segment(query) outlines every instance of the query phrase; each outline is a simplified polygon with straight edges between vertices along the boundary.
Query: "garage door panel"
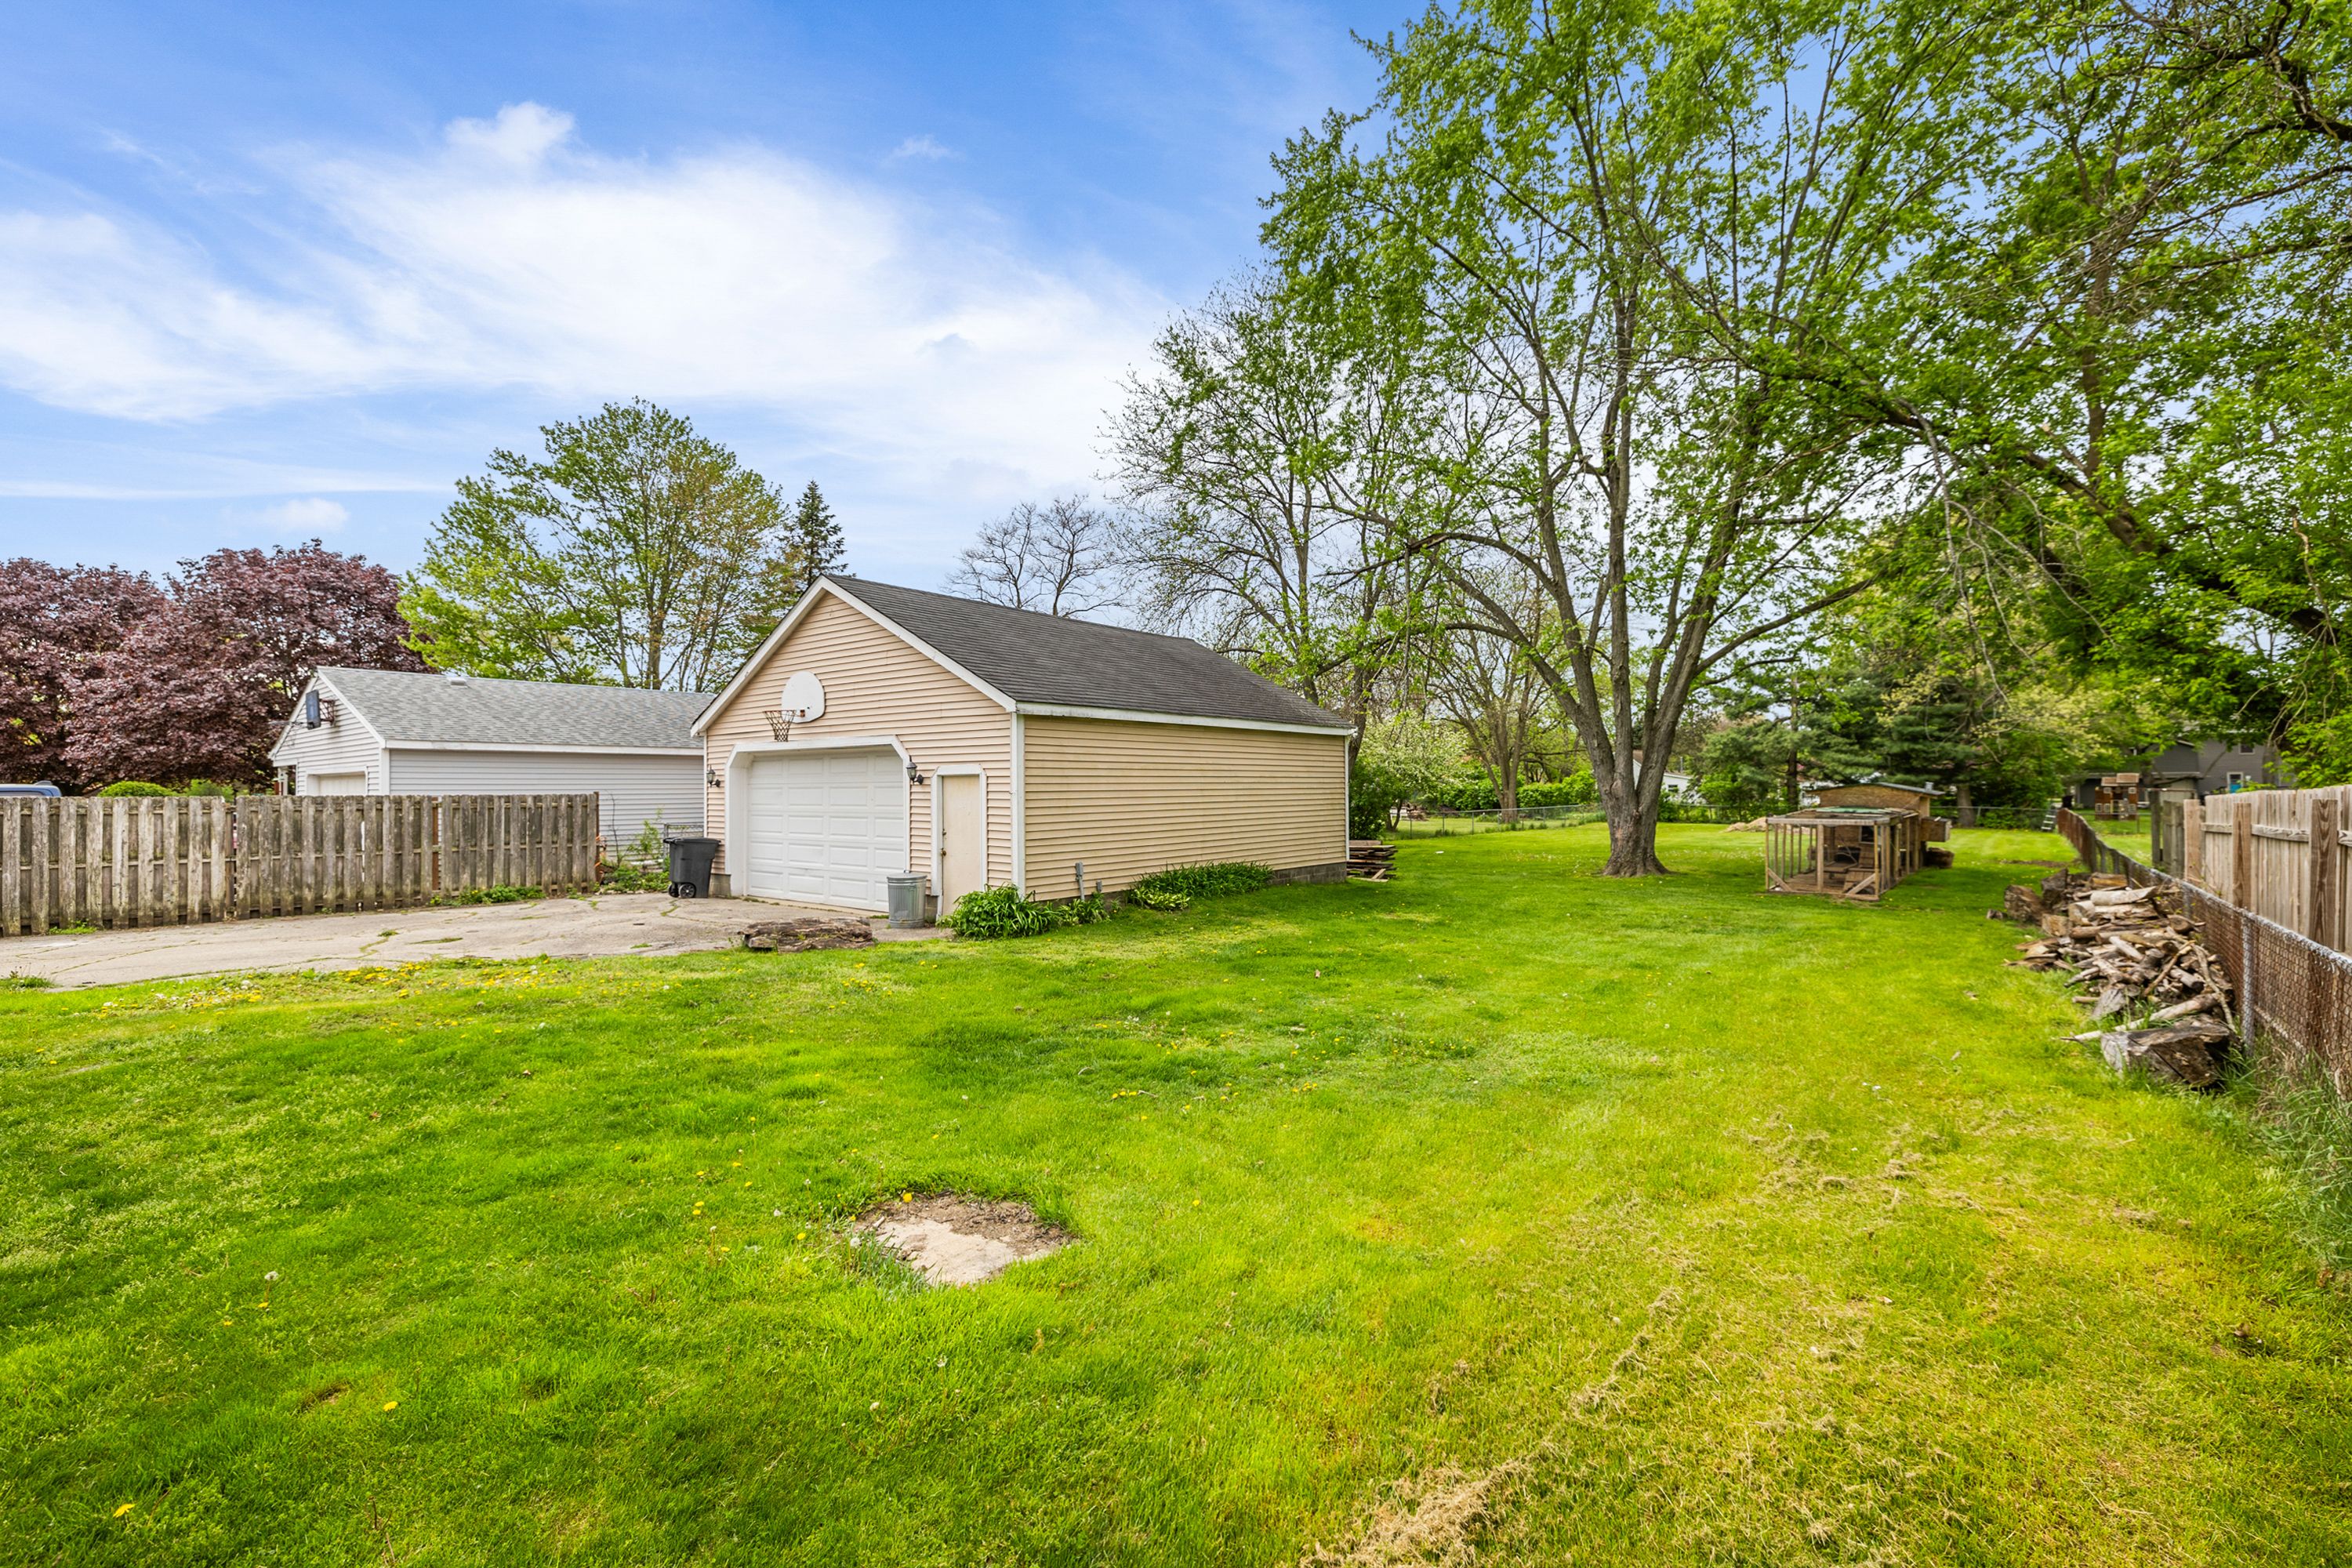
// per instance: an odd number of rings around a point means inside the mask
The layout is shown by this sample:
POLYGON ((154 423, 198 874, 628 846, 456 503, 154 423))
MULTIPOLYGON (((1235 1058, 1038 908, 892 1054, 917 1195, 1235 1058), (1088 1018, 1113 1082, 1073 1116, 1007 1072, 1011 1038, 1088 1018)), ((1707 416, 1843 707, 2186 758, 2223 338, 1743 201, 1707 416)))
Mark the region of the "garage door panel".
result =
POLYGON ((894 751, 880 748, 765 755, 751 760, 747 800, 751 845, 745 890, 756 896, 802 899, 878 910, 886 907, 885 876, 905 869, 909 839, 903 767, 894 751))

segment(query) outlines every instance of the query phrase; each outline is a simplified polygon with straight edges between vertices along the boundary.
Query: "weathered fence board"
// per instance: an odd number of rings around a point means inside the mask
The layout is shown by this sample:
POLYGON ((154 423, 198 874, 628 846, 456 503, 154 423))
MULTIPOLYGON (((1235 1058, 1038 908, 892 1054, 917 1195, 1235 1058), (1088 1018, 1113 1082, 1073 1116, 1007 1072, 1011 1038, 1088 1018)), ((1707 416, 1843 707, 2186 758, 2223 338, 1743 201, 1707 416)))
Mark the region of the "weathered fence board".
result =
POLYGON ((0 796, 0 937, 73 927, 124 929, 332 910, 353 911, 416 906, 439 897, 504 885, 535 887, 551 894, 593 889, 599 862, 598 797, 593 794, 510 796, 310 796, 48 798, 0 796))
POLYGON ((2263 790, 2208 797, 2182 808, 2180 872, 2184 879, 2241 910, 2262 917, 2336 952, 2344 952, 2352 934, 2352 880, 2344 858, 2352 851, 2352 785, 2295 792, 2263 790))

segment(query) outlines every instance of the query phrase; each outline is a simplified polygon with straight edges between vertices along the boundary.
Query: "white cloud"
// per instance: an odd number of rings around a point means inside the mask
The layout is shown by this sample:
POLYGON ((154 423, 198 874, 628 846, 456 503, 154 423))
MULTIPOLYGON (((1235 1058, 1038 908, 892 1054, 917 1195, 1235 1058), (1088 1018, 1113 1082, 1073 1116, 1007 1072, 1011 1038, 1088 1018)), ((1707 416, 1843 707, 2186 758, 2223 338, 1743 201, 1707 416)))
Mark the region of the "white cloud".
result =
POLYGON ((328 498, 312 497, 285 500, 247 514, 250 521, 272 531, 302 534, 339 531, 349 520, 350 513, 343 505, 328 498))
POLYGON ((888 156, 894 160, 958 160, 961 155, 928 134, 919 134, 904 139, 888 156))
POLYGON ((530 102, 503 106, 491 121, 462 119, 452 121, 444 132, 449 146, 461 152, 480 154, 494 163, 515 168, 527 168, 541 163, 548 153, 570 139, 574 124, 572 116, 530 102))
POLYGON ((1115 271, 1023 256, 983 210, 912 201, 756 145, 653 161, 609 158, 580 144, 569 116, 530 102, 448 126, 440 145, 413 154, 287 158, 288 216, 238 255, 218 255, 173 233, 98 212, 0 212, 0 383, 58 406, 135 420, 184 421, 300 400, 414 391, 525 390, 581 405, 645 395, 690 412, 734 399, 768 409, 814 445, 914 475, 977 461, 1041 486, 1085 479, 1102 410, 1166 306, 1115 271))

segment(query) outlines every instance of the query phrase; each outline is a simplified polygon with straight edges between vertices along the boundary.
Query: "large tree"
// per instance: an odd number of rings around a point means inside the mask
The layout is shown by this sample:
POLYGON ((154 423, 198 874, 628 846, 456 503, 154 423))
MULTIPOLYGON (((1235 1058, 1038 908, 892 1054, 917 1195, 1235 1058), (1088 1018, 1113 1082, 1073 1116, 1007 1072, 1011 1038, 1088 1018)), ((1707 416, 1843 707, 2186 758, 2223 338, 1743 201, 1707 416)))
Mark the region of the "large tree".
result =
POLYGON ((1382 136, 1369 151, 1342 118, 1291 145, 1269 233, 1298 310, 1351 344, 1358 385, 1409 385, 1414 462, 1385 470, 1352 503, 1378 521, 1390 558, 1431 560, 1473 612, 1461 625, 1520 648, 1573 723, 1610 820, 1610 875, 1652 874, 1664 769, 1638 763, 1671 752, 1696 685, 1867 584, 1850 560, 1854 540, 1903 505, 1902 443, 1797 378, 1724 350, 1707 322, 1727 312, 1755 339, 1800 342, 1849 317, 1879 271, 1933 226, 1976 171, 1986 132, 1965 90, 1981 56, 1981 28, 1944 5, 1819 4, 1704 9, 1637 1, 1570 10, 1498 3, 1428 15, 1382 53, 1382 136), (1497 560, 1536 584, 1544 614, 1533 616, 1483 588, 1497 560))
POLYGON ((387 570, 311 542, 298 548, 226 549, 182 563, 161 604, 137 620, 116 647, 96 658, 72 690, 73 722, 65 759, 86 783, 130 779, 177 785, 197 778, 245 784, 263 783, 270 773, 266 755, 310 675, 321 664, 415 670, 424 665, 406 646, 409 628, 398 611, 399 584, 387 570))
POLYGON ((1019 502, 1003 517, 982 526, 974 543, 962 552, 950 584, 971 597, 1011 607, 1065 616, 1086 615, 1118 604, 1117 521, 1110 513, 1075 495, 1039 503, 1019 502))
POLYGON ((1410 648, 1415 565, 1390 559, 1364 495, 1394 486, 1391 476, 1406 461, 1393 387, 1366 381, 1341 342, 1295 310, 1278 276, 1256 271, 1172 323, 1157 341, 1150 365, 1130 378, 1108 434, 1115 479, 1131 514, 1121 548, 1145 619, 1194 633, 1318 702, 1364 721, 1379 670, 1410 648))
POLYGON ((788 531, 792 577, 796 595, 813 586, 818 576, 843 569, 845 559, 845 537, 836 517, 814 479, 806 484, 795 506, 788 531))
POLYGON ((2063 605, 2082 663, 2168 686, 2184 728, 2308 731, 2352 710, 2339 623, 2352 597, 2352 387, 2342 363, 2352 316, 2352 18, 2339 0, 2072 0, 2015 12, 1975 93, 1996 110, 1999 133, 1974 191, 1873 279, 1866 306, 1798 341, 1729 310, 1703 318, 1720 352, 1759 370, 1811 383, 1823 399, 1899 433, 1942 489, 1948 568, 2015 601, 2021 587, 2063 605))
MULTIPOLYGON (((458 496, 437 521, 423 563, 409 580, 403 606, 417 630, 416 647, 434 665, 496 676, 677 689, 712 689, 725 683, 781 618, 803 586, 802 541, 777 489, 724 447, 697 433, 688 419, 640 400, 543 427, 544 456, 494 450, 486 474, 459 480, 458 496)), ((824 507, 813 485, 803 501, 824 507)))
POLYGON ((133 628, 152 619, 163 609, 164 596, 149 577, 111 567, 59 567, 24 557, 0 563, 0 781, 49 782, 78 790, 110 782, 118 774, 89 775, 68 761, 76 695, 100 657, 121 644, 133 628))

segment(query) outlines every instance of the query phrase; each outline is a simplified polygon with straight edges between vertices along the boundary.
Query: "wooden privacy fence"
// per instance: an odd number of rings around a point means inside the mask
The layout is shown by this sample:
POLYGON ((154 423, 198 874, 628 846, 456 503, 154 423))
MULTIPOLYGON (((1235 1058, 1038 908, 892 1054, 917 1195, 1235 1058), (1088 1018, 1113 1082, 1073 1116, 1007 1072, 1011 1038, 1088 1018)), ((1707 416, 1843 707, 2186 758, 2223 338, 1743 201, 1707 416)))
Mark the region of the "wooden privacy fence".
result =
POLYGON ((2342 1099, 2352 1099, 2352 958, 2344 953, 2339 858, 2348 847, 2329 826, 2344 808, 2342 790, 2303 792, 2304 803, 2293 804, 2287 792, 2252 792, 2187 804, 2180 838, 2185 857, 2204 856, 2200 879, 2143 865, 2101 840, 2091 824, 2070 811, 2059 811, 2057 826, 2094 871, 2117 873, 2134 884, 2165 882, 2176 885, 2182 912, 2197 924, 2203 945, 2217 958, 2233 995, 2242 1050, 2264 1074, 2283 1082, 2302 1082, 2317 1072, 2342 1099), (2272 910, 2294 916, 2326 931, 2328 942, 2278 917, 2272 910), (2261 908, 2250 908, 2229 889, 2246 891, 2261 908), (2307 823, 2295 837, 2286 826, 2300 816, 2307 823), (2268 799, 2269 806, 2249 810, 2249 804, 2268 799))
POLYGON ((2326 789, 2294 791, 2252 791, 2187 802, 2180 805, 2179 875, 2230 904, 2278 924, 2326 948, 2343 952, 2352 938, 2352 921, 2347 921, 2347 857, 2352 842, 2352 785, 2326 789))
POLYGON ((60 926, 126 928, 305 913, 409 908, 443 896, 500 886, 533 887, 551 893, 593 889, 598 878, 598 795, 584 795, 51 798, 0 796, 0 936, 45 932, 60 926))

